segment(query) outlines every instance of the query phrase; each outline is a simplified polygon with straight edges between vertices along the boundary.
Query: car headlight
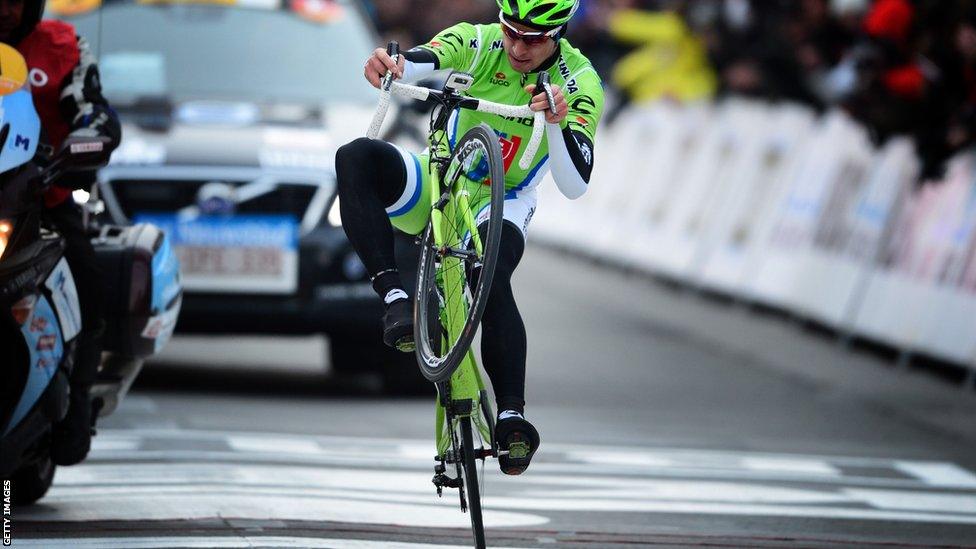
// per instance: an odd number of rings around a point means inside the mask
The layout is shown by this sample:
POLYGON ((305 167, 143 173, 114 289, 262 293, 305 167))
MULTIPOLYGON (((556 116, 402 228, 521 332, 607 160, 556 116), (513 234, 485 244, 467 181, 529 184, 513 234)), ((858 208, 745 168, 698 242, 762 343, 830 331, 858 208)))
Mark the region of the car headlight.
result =
POLYGON ((0 258, 2 258, 13 231, 13 222, 6 219, 0 219, 0 258))

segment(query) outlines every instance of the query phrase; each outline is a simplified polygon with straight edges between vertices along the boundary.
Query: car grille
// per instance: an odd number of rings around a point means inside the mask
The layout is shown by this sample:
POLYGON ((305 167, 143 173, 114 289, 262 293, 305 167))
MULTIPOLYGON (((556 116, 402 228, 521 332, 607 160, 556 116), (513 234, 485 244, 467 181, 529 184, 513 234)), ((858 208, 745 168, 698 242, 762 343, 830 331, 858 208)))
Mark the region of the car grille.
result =
MULTIPOLYGON (((112 191, 123 214, 130 219, 137 213, 154 213, 175 212, 185 207, 195 205, 198 190, 203 185, 213 180, 190 180, 178 179, 166 180, 114 179, 110 181, 112 191)), ((253 213, 294 215, 298 220, 302 219, 317 189, 316 186, 305 184, 278 183, 273 190, 237 204, 236 209, 237 213, 253 213)), ((246 183, 239 181, 222 181, 238 188, 246 183)))

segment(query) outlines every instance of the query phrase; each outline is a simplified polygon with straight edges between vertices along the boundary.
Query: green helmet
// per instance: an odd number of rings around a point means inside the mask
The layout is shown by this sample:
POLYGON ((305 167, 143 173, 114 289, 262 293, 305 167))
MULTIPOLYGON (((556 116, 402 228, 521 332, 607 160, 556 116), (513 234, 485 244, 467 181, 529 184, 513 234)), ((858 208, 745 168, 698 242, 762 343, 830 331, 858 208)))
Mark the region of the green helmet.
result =
POLYGON ((541 27, 558 27, 568 22, 579 6, 579 0, 495 0, 504 16, 512 20, 541 27))

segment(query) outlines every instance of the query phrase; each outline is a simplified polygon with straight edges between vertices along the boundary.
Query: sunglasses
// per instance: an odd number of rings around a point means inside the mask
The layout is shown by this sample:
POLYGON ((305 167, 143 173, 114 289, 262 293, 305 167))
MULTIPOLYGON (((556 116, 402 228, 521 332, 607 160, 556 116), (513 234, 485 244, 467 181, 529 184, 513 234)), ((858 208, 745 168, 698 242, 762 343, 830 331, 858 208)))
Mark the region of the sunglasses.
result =
POLYGON ((499 12, 499 18, 504 34, 510 39, 514 41, 519 40, 523 41, 528 46, 536 46, 544 43, 550 39, 555 39, 560 30, 560 27, 544 32, 540 31, 522 31, 516 28, 506 21, 502 13, 503 12, 499 12))

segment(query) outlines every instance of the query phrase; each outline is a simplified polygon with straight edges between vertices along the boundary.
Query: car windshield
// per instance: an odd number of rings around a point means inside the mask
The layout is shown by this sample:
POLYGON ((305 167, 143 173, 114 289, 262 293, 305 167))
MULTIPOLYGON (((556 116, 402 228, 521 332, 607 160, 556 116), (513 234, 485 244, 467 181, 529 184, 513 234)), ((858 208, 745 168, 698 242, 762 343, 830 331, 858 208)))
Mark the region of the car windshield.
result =
POLYGON ((356 7, 344 2, 337 4, 339 11, 335 19, 324 23, 308 21, 292 11, 283 9, 264 9, 186 4, 138 4, 105 3, 101 10, 73 17, 60 17, 76 26, 80 35, 88 39, 98 57, 104 91, 110 100, 124 104, 145 97, 166 97, 173 101, 196 100, 238 100, 258 102, 290 102, 315 105, 334 102, 364 101, 372 97, 361 74, 361 64, 373 47, 373 37, 363 17, 356 7))

